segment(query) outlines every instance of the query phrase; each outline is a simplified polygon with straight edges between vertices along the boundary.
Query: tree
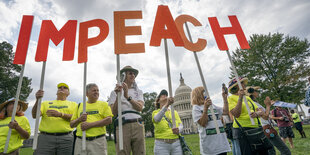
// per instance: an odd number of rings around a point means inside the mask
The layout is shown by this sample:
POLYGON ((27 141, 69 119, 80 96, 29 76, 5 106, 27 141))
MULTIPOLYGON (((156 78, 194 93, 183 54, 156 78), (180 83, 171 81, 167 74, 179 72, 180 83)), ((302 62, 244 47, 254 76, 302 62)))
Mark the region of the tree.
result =
POLYGON ((155 109, 154 103, 157 96, 157 93, 155 92, 151 92, 153 93, 144 93, 143 95, 145 103, 144 105, 144 109, 142 111, 142 117, 144 121, 145 133, 150 132, 151 132, 153 138, 154 136, 154 126, 152 120, 152 113, 155 109))
MULTIPOLYGON (((237 49, 234 53, 232 58, 238 73, 241 76, 247 77, 249 80, 248 86, 259 86, 264 90, 261 94, 259 102, 263 102, 264 97, 269 96, 275 100, 279 100, 292 103, 300 104, 305 95, 306 87, 306 77, 310 75, 310 67, 308 62, 310 54, 309 49, 309 43, 307 39, 301 40, 296 37, 285 36, 279 33, 263 35, 254 34, 250 37, 249 44, 251 48, 247 50, 237 49)), ((233 78, 233 73, 230 74, 233 78)))
MULTIPOLYGON (((19 78, 19 74, 21 71, 21 66, 12 63, 14 58, 13 50, 12 49, 12 45, 4 41, 4 42, 0 43, 0 103, 2 103, 7 100, 16 96, 16 93, 18 85, 19 78)), ((21 89, 20 96, 19 95, 20 100, 26 101, 27 97, 28 97, 32 90, 32 88, 30 87, 32 79, 31 79, 27 77, 23 77, 23 80, 21 89)))

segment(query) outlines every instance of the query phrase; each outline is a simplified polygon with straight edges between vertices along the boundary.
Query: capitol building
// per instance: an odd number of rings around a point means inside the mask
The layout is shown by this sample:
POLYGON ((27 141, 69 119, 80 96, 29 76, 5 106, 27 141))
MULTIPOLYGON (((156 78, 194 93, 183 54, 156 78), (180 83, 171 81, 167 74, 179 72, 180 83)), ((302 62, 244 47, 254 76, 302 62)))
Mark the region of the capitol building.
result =
POLYGON ((197 125, 193 122, 192 115, 191 95, 191 93, 192 89, 184 83, 184 80, 181 73, 180 75, 180 84, 178 88, 176 89, 174 99, 174 108, 178 113, 183 124, 183 133, 186 134, 198 133, 198 129, 197 125))

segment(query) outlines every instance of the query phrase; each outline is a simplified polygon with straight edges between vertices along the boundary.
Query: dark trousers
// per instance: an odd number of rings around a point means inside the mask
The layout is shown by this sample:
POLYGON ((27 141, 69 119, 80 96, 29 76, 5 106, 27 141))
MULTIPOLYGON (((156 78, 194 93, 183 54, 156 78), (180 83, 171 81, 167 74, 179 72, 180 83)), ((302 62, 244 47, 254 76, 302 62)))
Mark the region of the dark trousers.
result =
MULTIPOLYGON (((242 135, 244 134, 242 134, 240 129, 238 128, 233 128, 233 135, 234 139, 238 139, 239 140, 240 148, 242 155, 268 155, 268 150, 257 151, 253 151, 252 152, 251 147, 248 141, 245 136, 242 135)), ((247 130, 252 128, 243 128, 246 130, 247 130)))

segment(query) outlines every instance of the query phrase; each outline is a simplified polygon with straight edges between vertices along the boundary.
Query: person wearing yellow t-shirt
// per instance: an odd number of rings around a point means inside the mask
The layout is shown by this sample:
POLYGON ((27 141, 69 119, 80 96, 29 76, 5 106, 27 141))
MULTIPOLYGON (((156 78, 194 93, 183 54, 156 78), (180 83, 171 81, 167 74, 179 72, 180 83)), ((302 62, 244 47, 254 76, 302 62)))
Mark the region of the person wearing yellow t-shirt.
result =
POLYGON ((12 130, 11 135, 8 147, 6 154, 11 155, 18 155, 19 153, 19 148, 24 145, 23 144, 23 140, 28 139, 30 135, 30 125, 28 119, 25 117, 23 112, 28 108, 28 104, 24 102, 19 100, 16 112, 16 114, 14 122, 11 122, 14 104, 15 103, 15 99, 13 99, 0 104, 0 154, 2 155, 3 154, 9 129, 10 127, 12 130))
MULTIPOLYGON (((70 93, 69 86, 65 83, 59 83, 57 86, 57 99, 52 101, 45 101, 41 103, 40 113, 41 121, 39 127, 40 135, 39 133, 37 148, 34 153, 36 155, 59 155, 64 154, 62 155, 72 154, 73 146, 73 128, 70 127, 70 121, 74 110, 77 106, 76 102, 68 101, 67 98, 70 93)), ((36 115, 38 100, 43 97, 44 93, 43 89, 36 92, 36 102, 32 109, 32 117, 36 119, 36 115)))
POLYGON ((268 154, 268 150, 254 151, 251 150, 251 146, 246 138, 242 133, 236 121, 237 120, 244 130, 248 130, 256 128, 258 128, 258 119, 256 119, 260 116, 255 112, 254 112, 258 107, 250 97, 246 96, 247 102, 251 112, 249 116, 243 97, 245 95, 245 91, 248 80, 247 78, 240 77, 239 79, 241 83, 243 89, 239 89, 239 87, 237 83, 237 79, 235 78, 229 82, 228 86, 229 84, 228 90, 232 95, 228 96, 229 110, 234 117, 235 119, 233 125, 233 135, 235 140, 236 138, 239 142, 242 155, 257 154, 268 154), (252 125, 250 118, 251 117, 252 117, 255 123, 256 124, 252 125))
POLYGON ((301 138, 306 138, 306 135, 304 131, 303 130, 302 124, 300 118, 300 117, 297 113, 296 114, 294 110, 291 110, 293 122, 294 122, 295 127, 299 132, 301 136, 301 138))
POLYGON ((83 131, 86 131, 86 154, 91 154, 95 155, 100 154, 107 155, 107 144, 105 135, 106 133, 106 126, 112 123, 112 119, 113 115, 110 107, 107 102, 98 101, 99 95, 99 90, 97 84, 91 83, 86 86, 86 96, 88 97, 88 101, 86 103, 86 114, 83 114, 83 103, 75 109, 75 111, 73 115, 70 123, 71 127, 77 127, 77 138, 75 144, 74 154, 79 155, 83 154, 82 151, 82 135, 83 131))
POLYGON ((174 129, 172 126, 172 117, 171 112, 168 107, 173 104, 174 100, 173 97, 168 97, 168 93, 166 90, 162 90, 157 98, 155 106, 157 110, 153 111, 152 115, 152 119, 154 126, 155 133, 155 137, 154 154, 157 155, 163 155, 161 154, 170 155, 179 155, 183 153, 178 135, 182 132, 183 128, 183 126, 177 111, 174 111, 176 127, 174 129))

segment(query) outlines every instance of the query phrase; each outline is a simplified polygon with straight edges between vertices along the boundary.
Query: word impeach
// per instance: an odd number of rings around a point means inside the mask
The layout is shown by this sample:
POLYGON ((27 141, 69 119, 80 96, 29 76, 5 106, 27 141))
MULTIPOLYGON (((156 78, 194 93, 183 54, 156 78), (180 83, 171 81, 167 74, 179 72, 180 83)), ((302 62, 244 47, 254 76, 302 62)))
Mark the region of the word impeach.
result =
MULTIPOLYGON (((150 41, 150 46, 160 46, 162 38, 172 39, 175 46, 182 46, 191 51, 196 52, 203 50, 207 44, 207 40, 199 38, 197 42, 193 43, 188 40, 184 33, 183 24, 187 22, 191 23, 195 26, 202 26, 202 24, 194 17, 187 15, 180 15, 174 20, 168 7, 164 5, 159 5, 157 11, 150 41)), ((51 39, 56 46, 64 39, 63 56, 63 61, 68 61, 73 60, 74 56, 75 44, 77 25, 77 20, 68 20, 66 24, 58 31, 51 20, 43 20, 42 23, 36 51, 35 61, 46 61, 49 43, 51 39)), ((114 11, 114 36, 115 54, 142 53, 146 52, 144 43, 126 43, 126 36, 131 35, 142 35, 141 26, 125 26, 125 19, 142 19, 142 11, 114 11)), ((109 33, 109 25, 104 19, 95 19, 85 22, 81 22, 79 26, 78 57, 78 63, 87 62, 87 48, 100 43, 105 40, 109 33), (100 31, 98 35, 92 38, 88 38, 88 29, 92 27, 97 27, 100 31)), ((220 26, 216 17, 209 17, 208 19, 218 46, 220 50, 228 50, 227 44, 223 35, 230 34, 235 34, 242 49, 246 49, 250 48, 245 36, 236 16, 228 16, 232 26, 230 27, 220 27, 220 26)), ((24 15, 22 21, 14 60, 13 64, 24 64, 26 58, 29 41, 34 17, 24 15)))

